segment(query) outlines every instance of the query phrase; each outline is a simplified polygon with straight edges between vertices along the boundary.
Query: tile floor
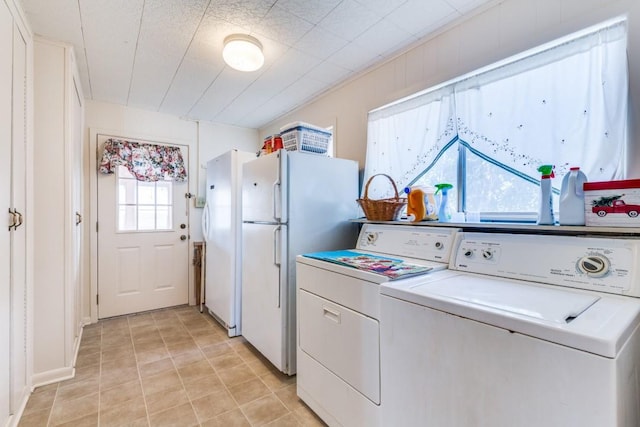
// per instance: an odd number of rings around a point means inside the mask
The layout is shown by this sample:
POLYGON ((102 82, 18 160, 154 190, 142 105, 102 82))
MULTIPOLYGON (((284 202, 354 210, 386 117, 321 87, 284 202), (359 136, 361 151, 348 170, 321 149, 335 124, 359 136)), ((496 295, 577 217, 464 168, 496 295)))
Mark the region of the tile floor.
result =
POLYGON ((105 320, 85 327, 76 364, 76 376, 72 379, 37 388, 30 398, 19 425, 23 427, 38 426, 185 426, 324 426, 322 422, 296 395, 295 377, 287 377, 279 372, 242 337, 229 338, 224 329, 207 314, 202 314, 194 307, 184 306, 105 320))

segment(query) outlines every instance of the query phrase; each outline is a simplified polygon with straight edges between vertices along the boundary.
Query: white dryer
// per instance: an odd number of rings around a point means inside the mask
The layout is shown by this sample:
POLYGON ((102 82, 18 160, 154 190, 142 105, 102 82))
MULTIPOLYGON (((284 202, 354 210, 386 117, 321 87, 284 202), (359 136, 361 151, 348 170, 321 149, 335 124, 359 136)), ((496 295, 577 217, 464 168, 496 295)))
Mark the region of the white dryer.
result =
POLYGON ((402 283, 398 286, 381 285, 381 310, 382 424, 408 426, 489 427, 590 426, 595 427, 640 426, 640 298, 640 241, 608 238, 470 233, 460 233, 448 271, 433 277, 426 276, 418 283, 402 283))
MULTIPOLYGON (((424 275, 391 280, 382 275, 305 256, 297 256, 297 263, 297 390, 298 396, 330 426, 360 426, 375 427, 380 425, 381 386, 380 369, 380 284, 386 282, 391 287, 404 283, 415 283, 424 275)), ((362 227, 354 252, 388 257, 431 268, 429 273, 447 268, 456 230, 453 229, 375 224, 366 224, 362 227)))

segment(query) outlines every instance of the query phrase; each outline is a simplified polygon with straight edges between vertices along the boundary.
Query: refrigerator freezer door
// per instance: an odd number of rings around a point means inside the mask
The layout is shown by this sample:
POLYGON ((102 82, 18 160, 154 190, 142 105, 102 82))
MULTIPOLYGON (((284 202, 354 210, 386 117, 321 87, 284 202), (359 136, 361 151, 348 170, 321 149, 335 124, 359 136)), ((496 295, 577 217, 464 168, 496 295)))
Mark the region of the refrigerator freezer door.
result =
POLYGON ((216 318, 227 327, 229 336, 236 336, 240 334, 240 315, 241 303, 240 299, 241 251, 241 204, 241 190, 240 183, 241 179, 242 163, 248 159, 253 158, 253 154, 232 150, 208 162, 207 167, 207 194, 206 213, 202 213, 207 219, 206 235, 207 249, 205 276, 205 305, 216 318))
POLYGON ((287 168, 286 158, 287 154, 283 149, 278 152, 263 156, 244 164, 243 169, 242 201, 243 205, 242 221, 247 222, 287 223, 287 217, 287 193, 286 184, 287 168))
POLYGON ((285 293, 286 277, 282 273, 287 271, 287 247, 282 243, 287 241, 287 226, 279 224, 269 224, 243 223, 242 290, 242 314, 243 336, 275 366, 284 373, 289 373, 288 360, 285 345, 285 334, 286 306, 287 302, 285 293))

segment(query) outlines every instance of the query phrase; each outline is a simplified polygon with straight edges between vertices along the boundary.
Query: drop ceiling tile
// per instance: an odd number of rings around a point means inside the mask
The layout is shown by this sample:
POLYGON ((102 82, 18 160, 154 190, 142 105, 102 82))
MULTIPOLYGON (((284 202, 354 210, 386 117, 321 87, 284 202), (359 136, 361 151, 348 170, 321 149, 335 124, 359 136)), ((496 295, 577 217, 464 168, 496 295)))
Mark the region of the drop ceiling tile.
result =
POLYGON ((417 40, 417 38, 404 30, 393 23, 386 20, 381 20, 375 24, 358 37, 355 42, 362 46, 375 46, 378 54, 384 56, 392 53, 398 50, 402 47, 417 40))
POLYGON ((357 72, 366 68, 371 65, 373 61, 380 59, 377 48, 373 46, 360 45, 360 43, 352 42, 332 56, 328 61, 346 69, 357 72))
POLYGON ((314 24, 316 24, 322 19, 343 0, 324 0, 320 1, 298 0, 278 0, 277 6, 285 9, 289 12, 314 24))
POLYGON ((128 101, 128 105, 156 110, 160 107, 161 103, 202 19, 209 0, 194 0, 187 2, 180 0, 146 0, 145 4, 128 101))
POLYGON ((93 0, 80 3, 80 9, 82 17, 89 75, 94 99, 109 102, 126 105, 134 59, 139 27, 143 6, 143 0, 93 0))
POLYGON ((427 3, 423 0, 409 0, 393 12, 387 16, 390 21, 417 37, 421 38, 430 32, 460 16, 458 12, 444 0, 429 0, 427 3))
POLYGON ((206 14, 225 20, 230 23, 246 28, 250 30, 259 24, 272 7, 276 0, 212 0, 206 14))
POLYGON ((292 46, 313 27, 313 24, 295 15, 290 13, 276 5, 268 13, 254 29, 255 33, 259 35, 265 36, 288 46, 292 46))
POLYGON ((298 50, 303 51, 317 58, 325 59, 345 46, 348 42, 348 41, 337 36, 318 26, 316 26, 303 36, 294 46, 298 50))
POLYGON ((322 28, 346 40, 351 41, 361 34, 375 23, 381 19, 376 13, 354 0, 343 0, 340 4, 329 13, 318 25, 322 28))
POLYGON ((373 11, 378 15, 382 17, 387 15, 399 7, 407 2, 407 0, 355 0, 364 6, 373 11))
POLYGON ((332 86, 346 79, 351 75, 352 71, 338 65, 325 61, 316 66, 307 73, 307 76, 311 78, 332 86))

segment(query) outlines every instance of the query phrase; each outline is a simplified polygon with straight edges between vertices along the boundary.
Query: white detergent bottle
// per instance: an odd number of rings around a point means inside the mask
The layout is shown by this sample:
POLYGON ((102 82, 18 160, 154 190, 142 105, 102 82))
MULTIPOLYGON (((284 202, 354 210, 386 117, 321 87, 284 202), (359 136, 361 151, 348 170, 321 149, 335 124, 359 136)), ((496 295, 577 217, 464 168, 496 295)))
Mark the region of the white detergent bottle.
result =
POLYGON ((538 168, 538 171, 542 174, 540 182, 540 204, 537 223, 539 225, 554 225, 555 220, 553 211, 551 179, 555 176, 553 172, 554 166, 552 165, 543 165, 538 168))
POLYGON ((581 171, 579 167, 571 167, 569 172, 563 177, 559 201, 559 221, 560 225, 585 225, 585 208, 583 184, 588 181, 586 175, 581 171))

